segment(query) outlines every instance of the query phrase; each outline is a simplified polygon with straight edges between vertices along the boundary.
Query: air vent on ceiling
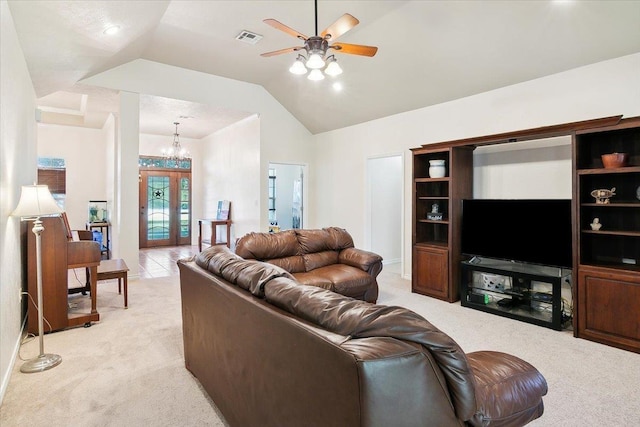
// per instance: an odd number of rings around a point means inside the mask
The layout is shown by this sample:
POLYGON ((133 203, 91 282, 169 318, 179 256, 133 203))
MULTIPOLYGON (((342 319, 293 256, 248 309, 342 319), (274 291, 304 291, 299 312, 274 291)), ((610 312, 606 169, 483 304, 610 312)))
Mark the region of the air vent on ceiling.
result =
POLYGON ((254 45, 255 44, 263 38, 264 37, 260 35, 246 30, 242 30, 236 37, 236 39, 241 41, 245 43, 254 45))

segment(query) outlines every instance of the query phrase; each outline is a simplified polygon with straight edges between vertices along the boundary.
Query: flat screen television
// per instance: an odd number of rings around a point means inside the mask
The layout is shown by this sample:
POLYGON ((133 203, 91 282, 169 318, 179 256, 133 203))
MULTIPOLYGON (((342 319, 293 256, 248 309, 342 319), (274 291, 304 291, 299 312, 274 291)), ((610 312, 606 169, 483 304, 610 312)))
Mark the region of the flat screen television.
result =
POLYGON ((571 201, 563 199, 525 199, 521 200, 511 199, 464 199, 463 203, 461 237, 461 252, 465 255, 500 259, 505 260, 567 268, 572 268, 572 236, 571 201))

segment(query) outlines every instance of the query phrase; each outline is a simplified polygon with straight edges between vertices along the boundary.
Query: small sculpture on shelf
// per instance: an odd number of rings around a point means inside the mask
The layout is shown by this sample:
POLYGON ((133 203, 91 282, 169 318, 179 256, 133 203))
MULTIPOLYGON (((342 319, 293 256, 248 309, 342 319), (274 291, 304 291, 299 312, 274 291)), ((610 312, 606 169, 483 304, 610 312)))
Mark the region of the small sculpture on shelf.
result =
POLYGON ((602 227, 602 223, 601 225, 599 218, 595 217, 590 225, 592 230, 597 231, 602 227))
POLYGON ((427 219, 439 221, 443 219, 443 213, 441 213, 439 207, 438 203, 434 203, 431 208, 431 212, 427 213, 427 219))
POLYGON ((610 200, 609 199, 616 194, 615 193, 616 188, 614 186, 611 190, 603 189, 599 189, 593 190, 590 195, 596 199, 596 204, 609 204, 610 200))

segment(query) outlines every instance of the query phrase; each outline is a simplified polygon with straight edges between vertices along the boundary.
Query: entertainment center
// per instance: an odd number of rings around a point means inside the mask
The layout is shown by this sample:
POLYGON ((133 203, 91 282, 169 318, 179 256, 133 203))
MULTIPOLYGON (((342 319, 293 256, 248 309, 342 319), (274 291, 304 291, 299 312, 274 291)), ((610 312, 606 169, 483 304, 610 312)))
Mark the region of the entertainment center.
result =
MULTIPOLYGON (((494 135, 424 145, 413 149, 412 254, 412 291, 451 302, 460 300, 463 306, 559 330, 571 318, 574 336, 640 353, 640 117, 628 118, 613 116, 494 135), (492 220, 482 203, 508 204, 507 200, 473 200, 473 151, 475 147, 549 138, 559 136, 571 136, 572 182, 572 200, 520 200, 516 203, 557 203, 564 206, 545 217, 548 228, 535 227, 535 218, 521 214, 512 217, 518 229, 509 231, 506 219, 498 219, 492 227, 500 227, 500 237, 530 240, 526 244, 490 237, 482 227, 469 228, 475 220, 492 220), (445 175, 429 176, 429 166, 433 160, 445 160, 445 175), (604 164, 602 155, 625 161, 618 165, 604 164), (562 286, 571 288, 571 304, 562 297, 562 286), (530 242, 547 238, 546 244, 530 242)), ((534 216, 554 208, 534 209, 534 216)))

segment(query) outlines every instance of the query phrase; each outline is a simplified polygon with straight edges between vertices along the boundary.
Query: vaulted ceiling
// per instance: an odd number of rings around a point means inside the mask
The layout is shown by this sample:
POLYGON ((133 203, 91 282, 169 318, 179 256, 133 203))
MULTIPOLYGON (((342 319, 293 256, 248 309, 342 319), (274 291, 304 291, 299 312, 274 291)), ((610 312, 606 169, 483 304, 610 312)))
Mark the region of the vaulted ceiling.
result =
MULTIPOLYGON (((45 121, 99 127, 107 112, 117 109, 117 93, 80 84, 83 79, 135 59, 141 58, 261 85, 313 133, 319 133, 484 92, 609 59, 640 52, 640 1, 470 1, 349 1, 321 0, 317 1, 319 32, 348 12, 361 22, 339 38, 340 42, 378 46, 378 53, 373 57, 335 53, 344 72, 340 76, 317 82, 287 72, 297 54, 293 53, 263 58, 260 53, 303 45, 301 41, 262 22, 271 17, 307 36, 315 35, 314 4, 313 0, 275 1, 162 0, 63 1, 9 0, 8 2, 45 121), (247 44, 235 38, 244 30, 263 36, 257 44, 247 44), (111 25, 121 26, 118 33, 109 37, 102 32, 111 25), (342 91, 334 90, 332 83, 341 82, 342 91)), ((197 139, 244 117, 247 113, 143 95, 141 103, 141 131, 169 135, 175 131, 172 122, 182 116, 190 117, 180 135, 197 139)))

